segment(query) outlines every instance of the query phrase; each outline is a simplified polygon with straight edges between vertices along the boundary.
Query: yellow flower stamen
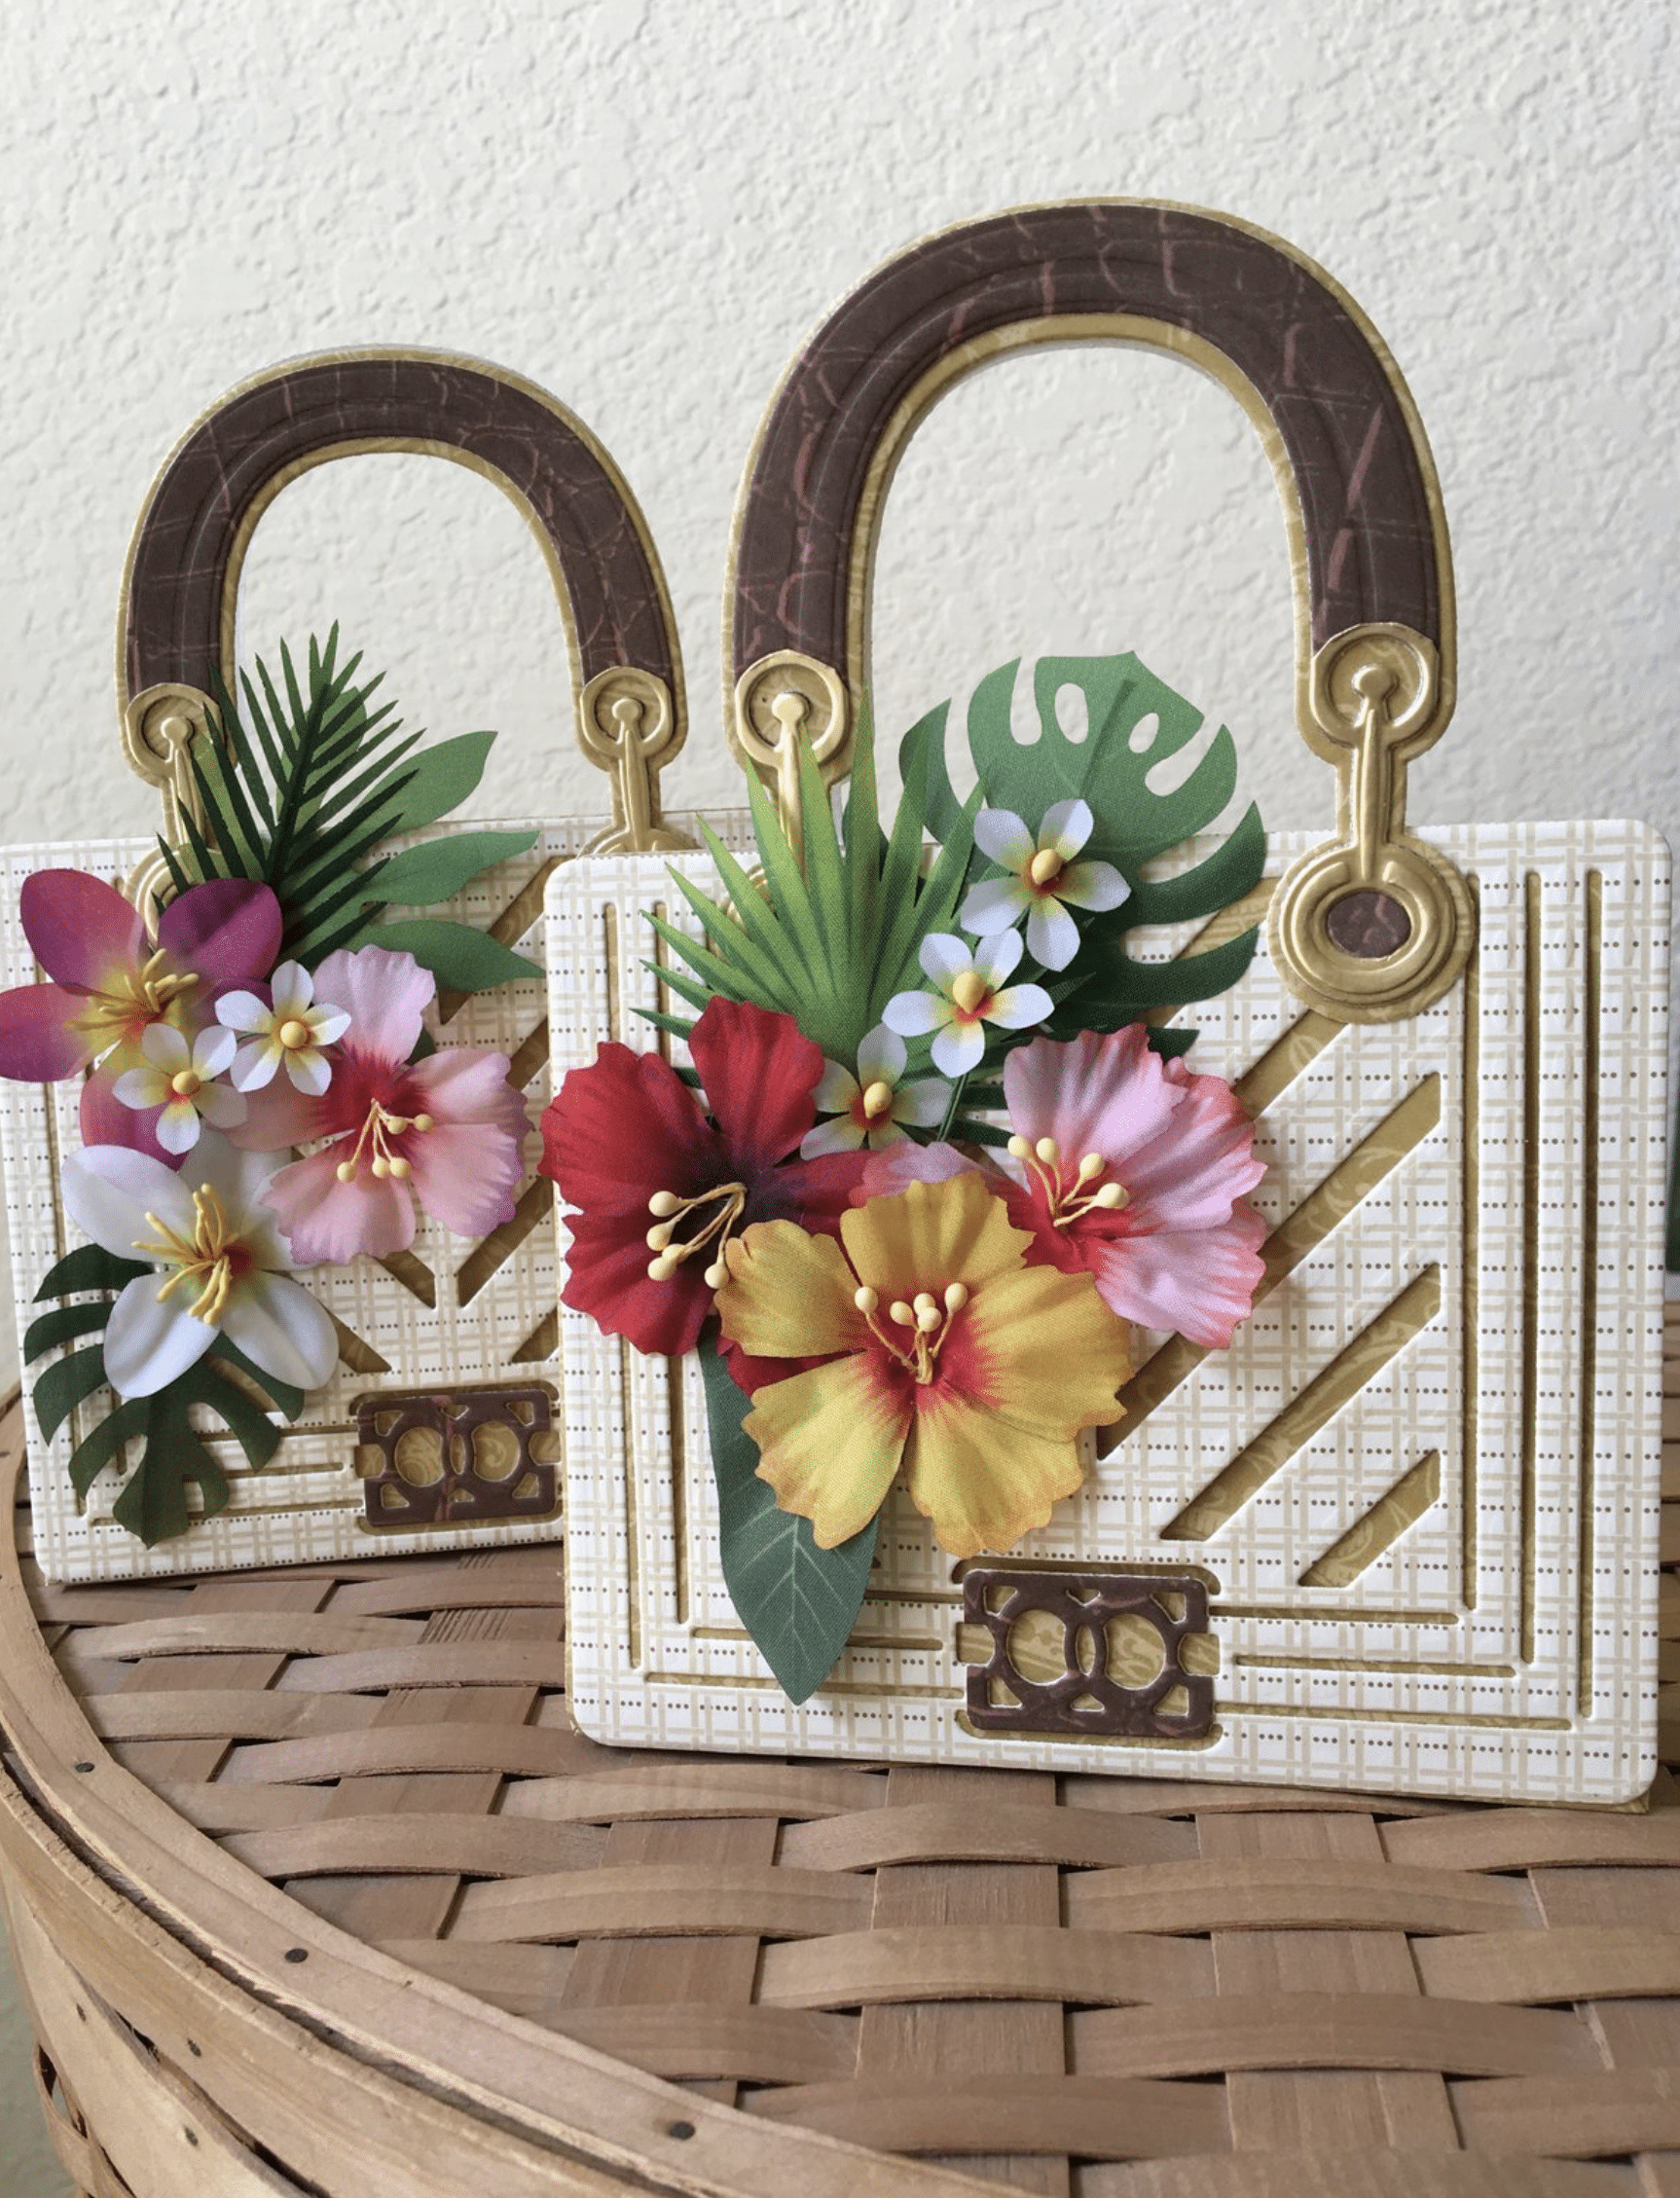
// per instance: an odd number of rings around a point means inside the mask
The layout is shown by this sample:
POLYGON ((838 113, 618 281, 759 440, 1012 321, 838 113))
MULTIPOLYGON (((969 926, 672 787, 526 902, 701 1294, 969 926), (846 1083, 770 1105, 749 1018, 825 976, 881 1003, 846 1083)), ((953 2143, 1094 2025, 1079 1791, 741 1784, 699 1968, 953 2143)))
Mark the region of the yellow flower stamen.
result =
POLYGON ((872 1335, 920 1386, 930 1384, 935 1377, 938 1357, 956 1317, 969 1301, 968 1287, 957 1281, 944 1287, 942 1306, 931 1291, 918 1291, 912 1300, 895 1300, 888 1308, 888 1318, 899 1328, 912 1332, 902 1341, 883 1329, 875 1317, 880 1303, 878 1292, 864 1284, 854 1293, 853 1303, 863 1316, 872 1335))
POLYGON ((275 1035, 277 1042, 282 1048, 289 1050, 297 1050, 307 1047, 312 1043, 314 1034, 308 1023, 297 1017, 293 1017, 282 1023, 275 1035))
POLYGON ((1096 1152, 1083 1154, 1071 1178, 1063 1173, 1059 1145, 1046 1135, 1035 1144, 1017 1134, 1009 1138, 1007 1149, 1012 1156, 1023 1161, 1044 1190, 1052 1227, 1063 1228, 1091 1211, 1115 1212, 1129 1203, 1129 1193, 1117 1180, 1098 1182, 1107 1172, 1108 1163, 1096 1152), (1086 1187, 1095 1184, 1098 1188, 1087 1191, 1086 1187))
POLYGON ((197 1096, 203 1080, 191 1068, 179 1072, 170 1079, 169 1089, 178 1098, 190 1100, 197 1096))
POLYGON ((365 1150, 372 1144, 371 1171, 377 1180, 406 1181, 412 1173, 412 1163, 402 1153, 390 1150, 390 1140, 411 1131, 422 1133, 433 1127, 433 1117, 423 1112, 410 1118, 394 1114, 376 1101, 372 1103, 353 1151, 336 1169, 338 1180, 347 1184, 355 1181, 365 1150))
POLYGON ((710 1288, 720 1288, 728 1278, 724 1253, 731 1233, 746 1207, 748 1194, 745 1183, 731 1182, 685 1199, 667 1190, 654 1192, 648 1200, 648 1210, 659 1219, 659 1226, 646 1232, 647 1246, 657 1254, 646 1269, 650 1279, 661 1282, 671 1279, 693 1253, 711 1244, 714 1251, 703 1277, 710 1288), (709 1207, 713 1209, 695 1235, 680 1243, 673 1241, 677 1223, 686 1215, 698 1215, 709 1207))
POLYGON ((160 948, 136 969, 120 971, 114 989, 91 992, 74 1026, 85 1033, 102 1052, 121 1041, 136 1036, 137 1029, 164 1019, 175 1000, 201 981, 196 973, 168 971, 164 967, 169 957, 160 948))
POLYGON ((1045 888, 1060 875, 1065 866, 1063 858, 1055 849, 1046 847, 1038 850, 1028 867, 1028 877, 1032 884, 1041 889, 1045 888))
POLYGON ((240 1244, 214 1191, 206 1187, 194 1191, 195 1230, 190 1240, 148 1210, 145 1221, 158 1231, 158 1241, 135 1240, 135 1251, 165 1261, 174 1267, 156 1294, 161 1304, 184 1282, 201 1283, 201 1291, 190 1308, 191 1315, 214 1327, 221 1322, 235 1278, 240 1244))
POLYGON ((861 1100, 863 1113, 867 1120, 872 1122, 891 1113, 895 1096, 893 1086, 883 1080, 877 1080, 868 1085, 862 1094, 861 1100))
POLYGON ((968 969, 959 972, 952 984, 950 996, 952 1002, 962 1015, 973 1016, 990 994, 987 981, 976 969, 968 969))

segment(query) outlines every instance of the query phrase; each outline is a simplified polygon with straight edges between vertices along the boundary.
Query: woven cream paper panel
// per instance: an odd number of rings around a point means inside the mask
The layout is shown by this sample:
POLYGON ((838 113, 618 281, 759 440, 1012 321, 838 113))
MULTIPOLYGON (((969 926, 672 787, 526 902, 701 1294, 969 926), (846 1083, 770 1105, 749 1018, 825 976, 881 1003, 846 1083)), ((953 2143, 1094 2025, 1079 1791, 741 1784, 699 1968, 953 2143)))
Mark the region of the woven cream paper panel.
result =
MULTIPOLYGON (((1182 1015, 1200 1029, 1193 1063, 1236 1081, 1258 1117, 1274 1285, 1225 1355, 1156 1337, 1118 1446, 1011 1559, 1196 1571, 1209 1584, 1216 1707, 1210 1737, 1194 1742, 980 1734, 966 1728, 966 1676, 959 1576, 900 1489, 889 1500, 871 1593, 833 1677, 804 1707, 790 1706, 735 1619, 722 1581, 698 1364, 652 1362, 563 1310, 571 1709, 587 1732, 620 1743, 1249 1779, 1498 1799, 1623 1801, 1654 1776, 1667 851, 1645 826, 1580 824, 1467 828, 1426 834, 1475 880, 1481 932, 1468 978, 1422 1017, 1390 1026, 1342 1026, 1299 1007, 1261 956, 1235 992, 1182 1015)), ((644 908, 682 918, 661 862, 595 858, 558 872, 549 888, 551 1007, 557 1076, 613 1037, 639 1049, 663 1044, 634 1010, 656 1003, 644 908)), ((1270 875, 1307 841, 1276 842, 1270 875)), ((688 857, 689 872, 715 892, 709 862, 688 857)))
MULTIPOLYGON (((556 1393, 556 1273, 551 1185, 533 1172, 540 1145, 534 1124, 550 1089, 543 983, 534 976, 452 1005, 442 1041, 506 1050, 530 1107, 526 1184, 515 1218, 482 1244, 459 1238, 422 1217, 411 1253, 302 1276, 345 1329, 340 1368, 264 1472, 254 1475, 232 1440, 210 1444, 234 1491, 226 1512, 149 1553, 109 1517, 122 1484, 114 1467, 101 1474, 84 1516, 67 1478, 66 1462, 77 1442, 112 1404, 101 1388, 48 1446, 26 1412, 36 1553, 51 1579, 69 1581, 272 1564, 559 1537, 560 1518, 392 1531, 366 1525, 353 1408, 356 1398, 439 1384, 543 1383, 556 1393)), ((32 1295, 41 1277, 81 1236, 57 1205, 60 1158, 78 1146, 76 1081, 44 1087, 0 1081, 0 1124, 18 1337, 38 1310, 32 1295)), ((579 820, 544 827, 535 849, 477 878, 448 909, 541 962, 543 887, 552 869, 585 842, 594 826, 579 820)), ((134 841, 19 848, 0 855, 0 986, 33 981, 39 972, 18 923, 18 891, 31 870, 71 865, 119 883, 153 847, 134 841)))

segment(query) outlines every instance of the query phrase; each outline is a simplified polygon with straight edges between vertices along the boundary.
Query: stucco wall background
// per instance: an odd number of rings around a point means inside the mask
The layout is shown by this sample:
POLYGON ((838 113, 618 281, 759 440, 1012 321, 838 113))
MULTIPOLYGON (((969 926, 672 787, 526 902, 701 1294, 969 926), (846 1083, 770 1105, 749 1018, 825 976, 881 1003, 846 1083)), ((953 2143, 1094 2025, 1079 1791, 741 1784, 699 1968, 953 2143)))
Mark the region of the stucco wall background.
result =
MULTIPOLYGON (((1359 7, 1078 0, 486 0, 475 10, 331 0, 90 0, 11 19, 0 187, 9 318, 0 745, 8 839, 153 828, 150 797, 119 761, 112 694, 113 613, 128 535, 155 470, 181 430, 229 385, 285 355, 358 343, 456 348, 520 370, 555 391, 608 443, 645 509, 672 583, 694 720, 667 797, 715 805, 737 798, 719 729, 719 600, 735 489, 761 410, 802 333, 879 258, 931 228, 1026 199, 1134 193, 1223 207, 1280 232, 1323 262, 1367 309, 1400 358, 1431 433, 1455 541, 1461 637, 1459 718, 1412 779, 1419 820, 1640 814, 1680 840, 1680 756, 1670 699, 1676 534, 1674 48, 1666 13, 1632 0, 1367 0, 1359 7)), ((1019 357, 959 386, 920 431, 892 495, 879 560, 873 689, 891 732, 1013 654, 1129 647, 1235 732, 1268 823, 1328 821, 1329 785, 1291 732, 1288 568, 1271 477, 1247 423, 1220 388, 1151 355, 1083 351, 1019 357)), ((389 676, 411 723, 504 733, 477 807, 487 816, 602 808, 604 786, 569 750, 565 645, 540 563, 515 511, 479 478, 422 459, 363 458, 289 489, 258 530, 243 604, 243 645, 264 650, 334 619, 389 676)), ((0 2013, 0 2192, 56 2193, 26 2093, 19 2019, 0 2013)))

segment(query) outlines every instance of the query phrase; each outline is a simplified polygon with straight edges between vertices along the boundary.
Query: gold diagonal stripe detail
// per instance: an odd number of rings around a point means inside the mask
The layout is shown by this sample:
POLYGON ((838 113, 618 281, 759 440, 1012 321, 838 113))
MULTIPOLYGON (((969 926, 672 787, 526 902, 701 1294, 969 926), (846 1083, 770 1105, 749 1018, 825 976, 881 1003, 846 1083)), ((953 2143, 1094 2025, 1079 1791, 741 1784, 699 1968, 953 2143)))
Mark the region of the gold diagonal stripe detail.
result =
MULTIPOLYGON (((1437 1073, 1421 1081, 1390 1113, 1278 1227, 1264 1246, 1266 1272, 1256 1294, 1256 1303, 1265 1297, 1347 1217, 1440 1122, 1441 1080, 1437 1073)), ((1207 1354, 1206 1348, 1176 1337, 1160 1348, 1119 1393, 1123 1416, 1097 1437, 1098 1455, 1107 1456, 1192 1374, 1207 1354)))
POLYGON ((537 1176, 519 1198, 513 1217, 485 1237, 463 1263, 457 1275, 458 1302, 464 1306, 485 1287, 496 1271, 553 1207, 554 1184, 550 1178, 537 1176))
POLYGON ((1273 1044, 1232 1085, 1251 1119, 1263 1113, 1347 1026, 1315 1009, 1309 1009, 1284 1031, 1273 1044))
MULTIPOLYGON (((489 935, 511 949, 541 913, 545 889, 549 878, 562 862, 574 859, 568 856, 554 856, 543 861, 525 885, 486 929, 489 935)), ((451 1021, 471 995, 452 988, 439 988, 437 1007, 440 1025, 451 1021)))
MULTIPOLYGON (((1247 894, 1215 914, 1171 959, 1179 962, 1228 942, 1262 922, 1278 881, 1263 877, 1247 894)), ((1142 1019, 1151 1027, 1165 1026, 1184 1010, 1184 1004, 1151 1007, 1142 1019)))
POLYGON ((560 1316, 558 1307, 544 1315, 530 1334, 510 1355, 510 1363, 519 1364, 539 1362, 553 1356, 558 1343, 560 1316))
POLYGON ((1439 1450, 1432 1450, 1419 1460, 1300 1575, 1298 1586, 1346 1588, 1392 1546, 1441 1496, 1441 1460, 1439 1450))
POLYGON ((364 1374, 392 1372, 390 1364, 372 1346, 328 1309, 328 1314, 336 1333, 340 1361, 354 1372, 364 1374))
POLYGON ((1159 1540, 1204 1542, 1225 1525, 1344 1406, 1381 1373, 1406 1343, 1438 1315, 1441 1302, 1440 1268, 1433 1264, 1416 1277, 1162 1530, 1159 1540))
POLYGON ((436 1302, 436 1286, 434 1271, 411 1250, 402 1249, 379 1260, 379 1264, 395 1280, 428 1307, 434 1307, 436 1302))

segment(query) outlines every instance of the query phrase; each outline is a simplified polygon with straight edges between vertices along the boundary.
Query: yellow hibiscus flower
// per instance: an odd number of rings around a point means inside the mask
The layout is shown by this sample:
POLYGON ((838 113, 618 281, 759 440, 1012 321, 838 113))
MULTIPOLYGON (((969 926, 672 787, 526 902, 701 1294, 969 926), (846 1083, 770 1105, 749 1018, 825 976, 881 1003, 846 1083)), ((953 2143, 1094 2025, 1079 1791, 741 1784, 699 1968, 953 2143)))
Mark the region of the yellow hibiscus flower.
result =
POLYGON ((1004 1203, 975 1172, 869 1200, 841 1219, 841 1243, 780 1220, 752 1227, 727 1246, 730 1279, 716 1297, 725 1334, 753 1359, 824 1359, 826 1363, 757 1387, 745 1427, 760 1447, 758 1475, 774 1488, 780 1508, 810 1518, 818 1546, 834 1548, 869 1522, 902 1466, 912 1499, 950 1555, 1006 1550, 1081 1483, 1077 1435, 1117 1416, 1116 1389, 1131 1374, 1128 1328, 1104 1305, 1089 1275, 1024 1264, 1034 1238, 1011 1226, 1004 1203))

